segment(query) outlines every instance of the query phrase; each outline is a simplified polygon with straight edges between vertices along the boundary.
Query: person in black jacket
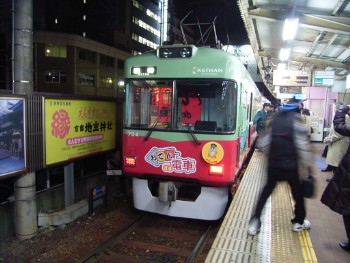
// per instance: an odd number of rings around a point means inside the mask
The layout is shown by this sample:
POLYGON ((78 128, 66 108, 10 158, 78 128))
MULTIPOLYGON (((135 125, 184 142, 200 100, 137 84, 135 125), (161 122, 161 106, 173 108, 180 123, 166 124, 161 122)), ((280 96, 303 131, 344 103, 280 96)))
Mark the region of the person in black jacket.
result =
MULTIPOLYGON (((328 206, 332 210, 342 215, 347 236, 348 240, 343 242, 339 243, 340 247, 345 250, 350 252, 350 146, 349 146, 337 169, 334 174, 329 183, 325 189, 323 194, 321 198, 321 202, 328 206)), ((349 107, 343 104, 344 105, 339 105, 334 117, 333 122, 334 128, 336 132, 344 136, 350 136, 350 126, 346 124, 345 118, 347 113, 350 116, 349 107)))
POLYGON ((292 220, 292 230, 298 232, 310 228, 311 224, 306 218, 306 214, 300 178, 298 170, 299 165, 309 167, 312 157, 312 153, 310 149, 306 126, 304 124, 299 113, 298 103, 294 103, 281 106, 279 111, 274 114, 270 123, 269 131, 263 140, 270 141, 259 147, 266 149, 268 147, 268 158, 267 181, 260 195, 248 227, 248 235, 256 235, 260 230, 261 223, 260 218, 263 209, 268 198, 274 189, 278 181, 287 181, 291 188, 292 195, 295 202, 294 212, 295 216, 292 220))

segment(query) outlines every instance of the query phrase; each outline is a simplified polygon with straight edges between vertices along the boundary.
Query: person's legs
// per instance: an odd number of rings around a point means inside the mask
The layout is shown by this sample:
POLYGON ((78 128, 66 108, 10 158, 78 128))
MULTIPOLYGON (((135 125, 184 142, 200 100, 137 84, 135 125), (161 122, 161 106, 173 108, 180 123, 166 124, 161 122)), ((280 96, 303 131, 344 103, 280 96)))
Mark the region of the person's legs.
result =
POLYGON ((330 182, 330 181, 332 178, 334 174, 337 169, 337 167, 333 166, 331 166, 332 172, 333 173, 331 178, 327 178, 326 181, 329 182, 330 182))
POLYGON ((255 211, 253 215, 253 217, 260 218, 262 211, 268 198, 271 194, 276 185, 277 181, 274 175, 269 172, 267 182, 262 191, 260 194, 258 201, 256 205, 255 211))
POLYGON ((291 188, 292 195, 295 202, 294 212, 295 216, 291 221, 293 224, 292 230, 297 232, 301 231, 305 229, 309 229, 311 225, 309 221, 305 219, 306 215, 306 212, 304 203, 304 199, 298 173, 297 171, 292 171, 294 172, 288 172, 287 175, 287 180, 291 188))
POLYGON ((326 168, 321 170, 323 172, 329 172, 333 170, 333 166, 328 164, 326 168))
POLYGON ((251 235, 255 235, 259 232, 261 224, 260 218, 261 216, 262 211, 268 198, 271 194, 277 182, 276 177, 273 171, 269 170, 268 171, 268 177, 267 182, 264 187, 261 193, 260 194, 258 201, 256 205, 255 210, 249 223, 248 230, 248 234, 251 235))
POLYGON ((344 216, 343 214, 343 218, 345 229, 347 236, 348 240, 343 242, 341 242, 339 243, 340 247, 347 251, 350 251, 350 216, 344 216))

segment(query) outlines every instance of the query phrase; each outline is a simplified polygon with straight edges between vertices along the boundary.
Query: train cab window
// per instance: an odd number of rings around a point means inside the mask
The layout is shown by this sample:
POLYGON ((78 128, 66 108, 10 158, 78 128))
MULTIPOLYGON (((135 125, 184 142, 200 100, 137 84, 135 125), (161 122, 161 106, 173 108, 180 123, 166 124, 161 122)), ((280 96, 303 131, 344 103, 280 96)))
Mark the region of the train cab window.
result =
POLYGON ((226 132, 230 133, 234 132, 236 128, 237 104, 237 83, 233 81, 221 80, 173 80, 169 81, 151 80, 134 80, 126 83, 126 108, 124 118, 124 124, 126 128, 154 129, 171 130, 180 130, 187 131, 190 129, 196 132, 203 133, 226 132))
POLYGON ((133 81, 127 84, 126 89, 126 101, 125 126, 128 127, 144 128, 167 129, 171 129, 171 117, 172 97, 173 91, 172 82, 164 81, 157 81, 148 80, 144 81, 133 81))
POLYGON ((197 132, 233 132, 236 127, 237 92, 237 86, 236 82, 232 81, 206 80, 193 80, 189 81, 176 81, 177 95, 177 111, 178 115, 176 128, 184 130, 184 126, 188 126, 193 127, 193 130, 197 132))

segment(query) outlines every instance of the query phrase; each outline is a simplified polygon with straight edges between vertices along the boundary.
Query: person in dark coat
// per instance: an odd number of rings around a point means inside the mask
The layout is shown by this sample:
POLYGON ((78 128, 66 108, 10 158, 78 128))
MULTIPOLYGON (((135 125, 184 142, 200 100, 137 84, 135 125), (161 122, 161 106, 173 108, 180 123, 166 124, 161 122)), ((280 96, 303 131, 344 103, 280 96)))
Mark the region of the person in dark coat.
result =
POLYGON ((292 221, 292 231, 299 232, 310 228, 311 224, 306 218, 306 213, 299 172, 299 167, 305 167, 312 169, 310 165, 312 162, 312 153, 310 147, 306 128, 299 113, 298 104, 294 103, 281 106, 280 111, 273 115, 270 123, 269 131, 261 141, 269 141, 259 144, 262 149, 269 149, 268 154, 267 182, 262 190, 248 226, 248 235, 256 235, 260 230, 261 223, 260 219, 262 211, 268 198, 271 195, 278 181, 287 181, 290 186, 293 198, 295 202, 294 212, 295 216, 292 221))
POLYGON ((263 134, 265 131, 266 121, 270 110, 270 106, 272 106, 268 103, 264 103, 263 105, 263 109, 257 112, 252 121, 255 126, 256 124, 256 130, 258 134, 258 136, 263 134))
MULTIPOLYGON (((256 129, 258 137, 257 136, 257 141, 259 141, 262 136, 264 136, 266 128, 266 125, 269 115, 271 115, 270 108, 271 105, 268 103, 264 103, 263 105, 263 109, 257 112, 253 119, 251 123, 252 124, 256 125, 256 129)), ((257 146, 258 144, 257 142, 256 149, 259 151, 263 151, 257 146)))
MULTIPOLYGON (((350 146, 349 146, 337 169, 334 174, 329 183, 325 189, 323 194, 321 198, 321 202, 327 206, 332 210, 342 215, 344 223, 346 233, 348 240, 343 242, 339 243, 340 247, 345 250, 350 252, 350 146)), ((346 114, 350 115, 349 107, 345 105, 339 105, 334 117, 333 122, 334 128, 336 132, 344 136, 350 136, 350 125, 346 125, 346 114)))

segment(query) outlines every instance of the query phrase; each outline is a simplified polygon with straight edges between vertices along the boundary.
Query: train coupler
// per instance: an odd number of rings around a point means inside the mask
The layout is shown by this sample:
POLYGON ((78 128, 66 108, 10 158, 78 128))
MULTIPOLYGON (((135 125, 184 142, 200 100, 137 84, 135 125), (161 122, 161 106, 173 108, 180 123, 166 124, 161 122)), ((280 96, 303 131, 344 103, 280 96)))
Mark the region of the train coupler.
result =
POLYGON ((171 206, 171 202, 177 200, 178 189, 177 188, 173 182, 160 182, 159 185, 159 200, 162 202, 169 202, 169 207, 171 206))

